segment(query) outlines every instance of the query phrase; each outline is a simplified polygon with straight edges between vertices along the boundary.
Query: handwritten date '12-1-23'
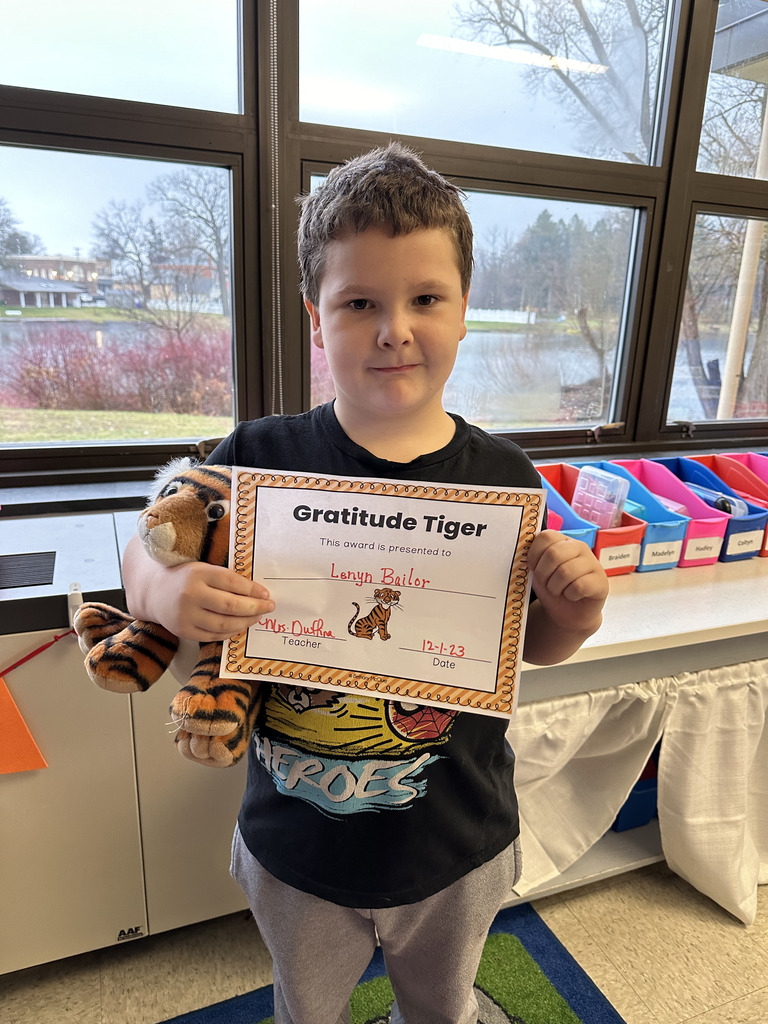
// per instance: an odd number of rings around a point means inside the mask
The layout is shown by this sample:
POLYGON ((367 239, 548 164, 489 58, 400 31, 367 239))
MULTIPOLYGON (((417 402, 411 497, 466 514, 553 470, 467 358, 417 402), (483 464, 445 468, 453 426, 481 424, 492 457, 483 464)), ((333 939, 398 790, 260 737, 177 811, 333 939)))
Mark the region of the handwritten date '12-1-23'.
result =
POLYGON ((442 642, 434 642, 428 639, 422 639, 422 652, 444 655, 449 657, 462 658, 465 656, 465 649, 463 645, 450 644, 442 642))

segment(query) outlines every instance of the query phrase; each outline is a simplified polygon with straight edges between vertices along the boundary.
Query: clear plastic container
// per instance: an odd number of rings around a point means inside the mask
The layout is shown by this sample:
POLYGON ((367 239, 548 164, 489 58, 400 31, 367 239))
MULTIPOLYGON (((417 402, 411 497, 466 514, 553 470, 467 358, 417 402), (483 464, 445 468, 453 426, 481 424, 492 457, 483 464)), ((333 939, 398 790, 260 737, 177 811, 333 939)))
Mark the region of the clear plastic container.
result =
POLYGON ((688 487, 703 500, 712 507, 735 516, 746 516, 749 512, 746 502, 737 496, 717 491, 692 483, 687 483, 688 487))
POLYGON ((623 477, 613 474, 594 466, 583 466, 579 472, 572 496, 571 506, 581 517, 603 529, 615 528, 621 524, 625 501, 629 490, 629 481, 623 477))

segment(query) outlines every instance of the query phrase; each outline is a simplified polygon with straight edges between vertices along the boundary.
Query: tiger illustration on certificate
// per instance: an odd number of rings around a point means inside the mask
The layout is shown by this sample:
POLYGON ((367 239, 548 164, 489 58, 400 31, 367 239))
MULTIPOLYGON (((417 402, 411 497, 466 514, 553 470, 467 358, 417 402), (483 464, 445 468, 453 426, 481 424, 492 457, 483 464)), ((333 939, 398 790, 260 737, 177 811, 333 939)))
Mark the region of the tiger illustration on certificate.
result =
POLYGON ((230 566, 246 577, 259 580, 269 589, 276 610, 224 644, 220 674, 227 678, 252 676, 309 688, 373 694, 411 703, 506 717, 515 712, 530 584, 526 553, 541 526, 545 507, 545 490, 466 487, 425 482, 286 473, 233 467, 230 566))

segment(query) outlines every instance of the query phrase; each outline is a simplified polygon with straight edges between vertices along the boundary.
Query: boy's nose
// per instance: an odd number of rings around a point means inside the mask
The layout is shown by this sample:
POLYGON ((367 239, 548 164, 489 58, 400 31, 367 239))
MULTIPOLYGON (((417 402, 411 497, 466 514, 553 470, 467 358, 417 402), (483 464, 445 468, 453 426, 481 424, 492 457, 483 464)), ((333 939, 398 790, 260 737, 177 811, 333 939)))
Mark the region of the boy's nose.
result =
POLYGON ((413 341, 413 334, 408 318, 401 314, 391 314, 383 319, 379 331, 378 342, 380 346, 396 348, 413 341))

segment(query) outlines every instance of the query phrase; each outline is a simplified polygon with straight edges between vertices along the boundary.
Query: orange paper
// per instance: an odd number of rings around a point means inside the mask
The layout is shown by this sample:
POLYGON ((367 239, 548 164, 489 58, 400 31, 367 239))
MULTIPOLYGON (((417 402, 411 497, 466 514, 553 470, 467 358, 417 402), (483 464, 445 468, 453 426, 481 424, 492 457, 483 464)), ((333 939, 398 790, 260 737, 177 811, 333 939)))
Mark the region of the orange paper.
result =
POLYGON ((0 773, 5 774, 48 768, 48 766, 32 736, 2 677, 0 677, 0 773))

